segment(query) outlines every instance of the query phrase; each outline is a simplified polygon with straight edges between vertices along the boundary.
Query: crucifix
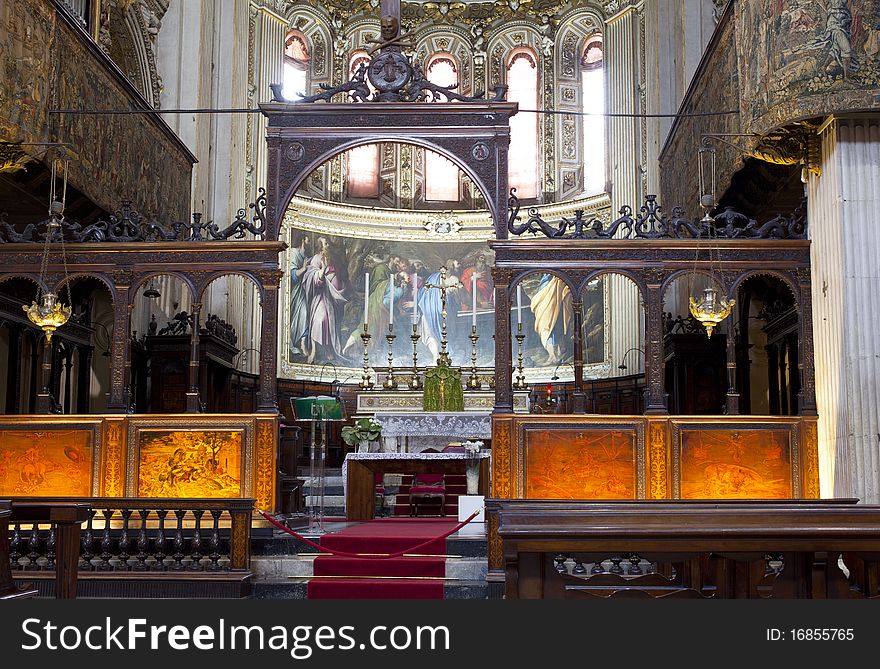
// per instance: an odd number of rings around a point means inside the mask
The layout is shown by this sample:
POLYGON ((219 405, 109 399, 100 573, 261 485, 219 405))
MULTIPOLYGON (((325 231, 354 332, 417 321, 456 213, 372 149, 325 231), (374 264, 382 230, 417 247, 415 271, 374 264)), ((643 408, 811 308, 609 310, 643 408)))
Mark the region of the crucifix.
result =
POLYGON ((451 363, 447 350, 447 294, 448 290, 453 289, 464 288, 463 284, 459 282, 457 277, 455 283, 446 283, 447 269, 444 265, 440 270, 440 279, 439 284, 433 284, 427 283, 423 284, 423 288, 428 289, 439 289, 441 297, 441 334, 440 351, 436 363, 438 365, 449 366, 451 363))

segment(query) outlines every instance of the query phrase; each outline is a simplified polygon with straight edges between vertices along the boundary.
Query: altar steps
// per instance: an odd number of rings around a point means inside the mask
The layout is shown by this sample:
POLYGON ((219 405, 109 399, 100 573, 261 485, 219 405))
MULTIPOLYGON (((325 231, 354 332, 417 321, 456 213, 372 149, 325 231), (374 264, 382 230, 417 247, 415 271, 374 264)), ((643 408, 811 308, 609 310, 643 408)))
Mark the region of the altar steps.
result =
MULTIPOLYGON (((253 598, 264 599, 308 599, 309 580, 315 573, 315 549, 291 536, 270 528, 254 529, 256 535, 252 543, 253 598)), ((472 525, 445 540, 447 557, 443 570, 446 579, 443 583, 443 599, 485 599, 488 595, 486 576, 488 568, 487 545, 484 525, 472 525)), ((330 533, 355 524, 329 521, 325 526, 330 533)), ((344 585, 345 578, 339 578, 340 585, 344 585)), ((305 534, 309 538, 315 540, 320 539, 305 534)), ((306 533, 303 528, 297 532, 306 533)), ((401 518, 401 522, 411 522, 401 518)), ((399 522, 386 520, 382 522, 399 522)))

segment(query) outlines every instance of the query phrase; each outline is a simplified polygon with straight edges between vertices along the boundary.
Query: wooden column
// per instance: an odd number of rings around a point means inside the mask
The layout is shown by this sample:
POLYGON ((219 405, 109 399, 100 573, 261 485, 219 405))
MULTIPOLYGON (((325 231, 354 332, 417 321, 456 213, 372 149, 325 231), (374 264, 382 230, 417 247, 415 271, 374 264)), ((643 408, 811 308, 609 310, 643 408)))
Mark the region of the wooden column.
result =
POLYGON ((574 390, 572 394, 572 400, 571 413, 584 413, 586 409, 586 400, 584 390, 583 368, 584 364, 583 329, 583 313, 582 315, 583 302, 579 300, 573 302, 573 314, 574 324, 573 328, 574 382, 574 390))
POLYGON ((737 415, 740 413, 739 404, 740 397, 737 386, 737 377, 736 341, 735 341, 733 320, 731 316, 728 320, 726 348, 727 388, 725 409, 728 415, 737 415))
POLYGON ((27 413, 36 413, 36 398, 38 394, 37 384, 38 382, 38 365, 40 341, 35 334, 32 339, 32 344, 30 356, 31 358, 29 391, 27 401, 27 413))
POLYGON ((787 377, 788 371, 788 360, 790 356, 790 352, 787 347, 787 343, 785 339, 781 339, 779 343, 778 369, 775 373, 779 376, 779 389, 780 415, 789 415, 788 388, 788 381, 787 377))
POLYGON ((108 413, 126 413, 129 409, 129 404, 126 400, 127 391, 126 381, 128 362, 130 355, 130 320, 131 306, 129 302, 129 287, 131 277, 126 273, 121 273, 114 277, 116 292, 113 304, 113 311, 114 315, 111 348, 110 373, 111 377, 110 392, 107 407, 108 413))
POLYGON ((510 295, 509 295, 511 276, 510 272, 493 269, 493 277, 495 284, 495 381, 495 413, 513 413, 512 368, 512 347, 510 327, 510 295))
POLYGON ((21 391, 22 349, 21 327, 11 323, 7 323, 9 334, 8 364, 7 371, 7 392, 5 414, 20 414, 21 391))
POLYGON ((798 307, 798 371, 800 378, 798 393, 798 414, 803 415, 815 416, 817 412, 813 339, 813 311, 810 279, 808 270, 803 270, 799 285, 801 297, 798 307))
POLYGON ((41 389, 36 396, 36 404, 35 409, 36 413, 47 414, 52 412, 53 404, 50 388, 52 368, 53 348, 50 342, 43 336, 43 351, 40 383, 41 389))
POLYGON ((780 415, 779 387, 778 364, 778 343, 774 343, 766 347, 768 358, 769 406, 769 413, 772 415, 780 415))
POLYGON ((199 369, 200 365, 199 356, 199 326, 200 312, 202 304, 194 301, 191 306, 192 323, 191 346, 189 368, 189 390, 186 394, 186 413, 198 413, 201 411, 199 394, 199 369))
POLYGON ((283 271, 276 269, 260 272, 259 276, 261 285, 261 332, 260 353, 259 384, 257 403, 257 411, 261 413, 280 413, 277 401, 277 357, 278 335, 278 290, 283 271))
POLYGON ((65 414, 71 413, 71 394, 73 385, 72 382, 73 356, 73 347, 68 344, 65 349, 64 362, 65 379, 64 380, 64 397, 63 410, 65 414))
POLYGON ((661 284, 652 282, 647 284, 646 312, 646 335, 647 342, 645 360, 646 391, 645 414, 668 414, 667 395, 664 389, 663 316, 663 308, 661 288, 661 284))
POLYGON ((76 409, 77 413, 88 413, 90 408, 91 361, 93 350, 91 346, 81 346, 79 349, 79 363, 77 383, 77 398, 76 409))

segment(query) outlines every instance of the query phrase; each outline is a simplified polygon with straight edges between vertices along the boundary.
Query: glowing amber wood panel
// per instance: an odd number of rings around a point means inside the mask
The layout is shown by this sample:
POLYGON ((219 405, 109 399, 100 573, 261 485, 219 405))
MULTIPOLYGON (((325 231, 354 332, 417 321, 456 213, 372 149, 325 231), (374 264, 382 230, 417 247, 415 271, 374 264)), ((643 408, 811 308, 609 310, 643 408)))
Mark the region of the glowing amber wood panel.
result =
POLYGON ((575 499, 590 500, 635 499, 637 495, 637 466, 634 434, 630 432, 568 429, 526 431, 525 485, 526 499, 575 499))
POLYGON ((60 430, 44 430, 2 430, 0 445, 0 495, 17 496, 91 496, 93 454, 93 432, 89 430, 66 429, 60 430))
POLYGON ((792 476, 790 434, 788 430, 683 430, 681 434, 681 499, 779 499, 792 497, 792 476))
POLYGON ((143 497, 172 497, 221 498, 242 496, 242 430, 142 430, 139 434, 139 458, 137 495, 143 497))

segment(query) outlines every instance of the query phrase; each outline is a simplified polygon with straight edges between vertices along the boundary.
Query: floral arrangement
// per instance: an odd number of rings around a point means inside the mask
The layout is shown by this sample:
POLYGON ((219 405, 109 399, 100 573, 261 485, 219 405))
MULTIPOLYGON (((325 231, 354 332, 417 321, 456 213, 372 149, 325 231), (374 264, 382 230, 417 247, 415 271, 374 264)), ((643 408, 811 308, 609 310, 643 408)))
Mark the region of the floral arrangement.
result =
POLYGON ((381 433, 381 424, 372 418, 367 417, 355 420, 354 425, 346 426, 341 429, 341 436, 343 440, 347 445, 352 446, 356 445, 363 441, 373 442, 379 440, 381 433))
POLYGON ((476 456, 480 451, 484 445, 484 442, 479 440, 473 441, 468 440, 463 442, 462 445, 465 449, 466 453, 472 456, 476 456))

